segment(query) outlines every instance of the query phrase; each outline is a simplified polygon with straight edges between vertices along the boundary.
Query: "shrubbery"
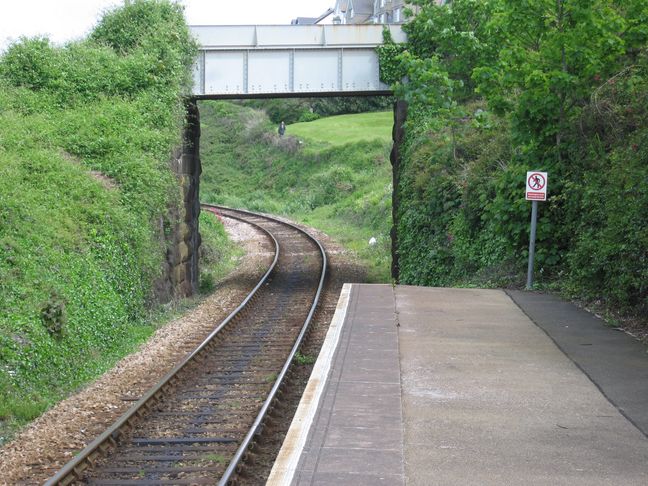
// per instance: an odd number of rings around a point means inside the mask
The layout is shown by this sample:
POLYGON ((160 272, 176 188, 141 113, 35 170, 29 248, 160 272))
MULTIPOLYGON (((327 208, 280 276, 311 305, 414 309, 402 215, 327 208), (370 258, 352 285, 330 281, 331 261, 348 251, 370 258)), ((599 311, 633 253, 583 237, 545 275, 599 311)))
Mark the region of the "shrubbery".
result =
POLYGON ((139 0, 107 13, 88 39, 61 47, 52 46, 46 38, 23 39, 12 45, 0 59, 0 418, 3 426, 34 417, 48 405, 96 374, 154 330, 144 321, 153 302, 153 283, 160 274, 166 246, 162 228, 169 209, 180 203, 181 194, 168 162, 179 143, 184 117, 183 95, 188 88, 190 67, 195 49, 179 6, 164 0, 139 0))
POLYGON ((381 54, 400 95, 411 102, 406 149, 401 172, 399 229, 402 282, 432 285, 522 285, 525 277, 530 206, 524 199, 524 176, 527 170, 546 170, 550 172, 549 201, 541 203, 536 264, 539 285, 560 289, 573 296, 602 301, 613 308, 645 315, 648 310, 648 199, 645 194, 648 186, 648 58, 646 54, 648 6, 643 2, 585 1, 519 2, 511 0, 457 0, 443 7, 425 3, 421 13, 407 27, 409 45, 383 48, 381 54), (409 84, 399 83, 402 76, 408 76, 409 84))

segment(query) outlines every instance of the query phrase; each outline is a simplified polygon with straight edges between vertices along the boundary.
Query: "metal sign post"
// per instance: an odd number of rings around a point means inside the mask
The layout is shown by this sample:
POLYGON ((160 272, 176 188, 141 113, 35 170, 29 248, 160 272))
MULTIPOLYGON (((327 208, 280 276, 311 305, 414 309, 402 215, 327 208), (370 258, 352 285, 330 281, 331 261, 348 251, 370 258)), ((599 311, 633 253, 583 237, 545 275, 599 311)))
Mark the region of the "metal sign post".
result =
POLYGON ((531 171, 527 172, 526 183, 525 198, 532 201, 531 224, 529 246, 529 254, 527 278, 526 289, 529 290, 533 288, 533 277, 535 250, 535 243, 537 227, 537 223, 538 201, 546 201, 547 191, 547 182, 548 178, 546 172, 531 171))
POLYGON ((532 288, 533 284, 534 256, 535 258, 535 244, 537 224, 537 214, 538 204, 537 200, 532 201, 531 225, 529 246, 529 250, 528 269, 527 276, 526 289, 529 290, 532 288))

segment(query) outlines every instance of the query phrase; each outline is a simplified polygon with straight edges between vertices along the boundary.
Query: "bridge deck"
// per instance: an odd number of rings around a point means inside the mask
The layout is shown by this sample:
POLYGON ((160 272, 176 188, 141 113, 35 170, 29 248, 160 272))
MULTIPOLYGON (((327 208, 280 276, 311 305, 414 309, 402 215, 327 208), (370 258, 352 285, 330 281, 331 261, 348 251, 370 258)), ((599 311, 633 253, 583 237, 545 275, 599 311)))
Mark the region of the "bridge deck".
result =
MULTIPOLYGON (((200 46, 199 58, 194 70, 194 96, 201 98, 289 97, 327 95, 383 95, 391 93, 389 87, 379 80, 379 66, 376 48, 383 43, 383 25, 292 25, 288 26, 192 26, 191 31, 200 46)), ((405 41, 405 35, 399 26, 393 24, 389 29, 394 40, 400 42, 405 41)))

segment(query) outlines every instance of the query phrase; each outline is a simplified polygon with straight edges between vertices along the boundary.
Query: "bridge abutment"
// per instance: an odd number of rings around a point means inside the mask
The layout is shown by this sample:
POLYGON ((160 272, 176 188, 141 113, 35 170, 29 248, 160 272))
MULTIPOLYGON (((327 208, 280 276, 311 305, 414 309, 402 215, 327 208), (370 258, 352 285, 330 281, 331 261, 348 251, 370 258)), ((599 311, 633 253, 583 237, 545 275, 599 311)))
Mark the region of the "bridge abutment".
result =
POLYGON ((405 136, 405 130, 404 125, 407 118, 408 108, 407 101, 399 100, 394 103, 393 109, 394 115, 394 123, 392 133, 393 146, 390 157, 392 168, 393 179, 392 184, 392 212, 393 224, 391 230, 392 256, 391 275, 394 282, 399 283, 399 266, 398 243, 398 232, 399 194, 398 190, 400 183, 400 168, 402 157, 402 153, 401 149, 405 136))
POLYGON ((200 118, 196 100, 187 100, 187 119, 183 137, 182 151, 174 162, 174 170, 178 179, 182 193, 182 200, 172 233, 172 246, 167 254, 167 262, 170 270, 169 275, 174 297, 179 298, 189 297, 195 294, 198 288, 199 276, 199 249, 201 242, 199 227, 200 204, 199 189, 200 176, 202 169, 199 150, 200 132, 200 118))

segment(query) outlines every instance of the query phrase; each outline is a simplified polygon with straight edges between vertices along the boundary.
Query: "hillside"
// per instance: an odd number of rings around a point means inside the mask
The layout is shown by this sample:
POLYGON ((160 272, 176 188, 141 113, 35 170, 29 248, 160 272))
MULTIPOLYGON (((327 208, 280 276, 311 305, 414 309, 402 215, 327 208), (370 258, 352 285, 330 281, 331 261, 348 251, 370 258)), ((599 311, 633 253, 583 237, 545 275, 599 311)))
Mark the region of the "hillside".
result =
POLYGON ((337 115, 320 119, 315 121, 298 123, 289 126, 289 134, 305 141, 312 145, 317 144, 321 148, 359 143, 366 141, 375 141, 384 144, 391 143, 391 132, 393 121, 393 115, 392 111, 337 115))
POLYGON ((205 201, 285 215, 326 232, 357 253, 370 268, 372 280, 389 281, 391 209, 391 169, 389 157, 392 118, 391 111, 329 117, 310 122, 288 125, 285 138, 279 139, 276 125, 271 124, 264 112, 227 102, 202 102, 200 106, 202 127, 201 150, 203 169, 201 199, 205 201), (368 242, 373 236, 378 243, 371 247, 368 242))
MULTIPOLYGON (((40 414, 44 409, 102 372, 153 333, 159 311, 158 283, 163 277, 165 260, 182 195, 169 161, 180 145, 185 113, 182 95, 186 92, 195 49, 179 6, 168 1, 139 1, 106 13, 88 38, 58 49, 45 38, 24 39, 11 46, 0 59, 0 443, 9 437, 14 429, 40 414)), ((221 245, 226 239, 223 230, 206 225, 206 241, 221 245)))

